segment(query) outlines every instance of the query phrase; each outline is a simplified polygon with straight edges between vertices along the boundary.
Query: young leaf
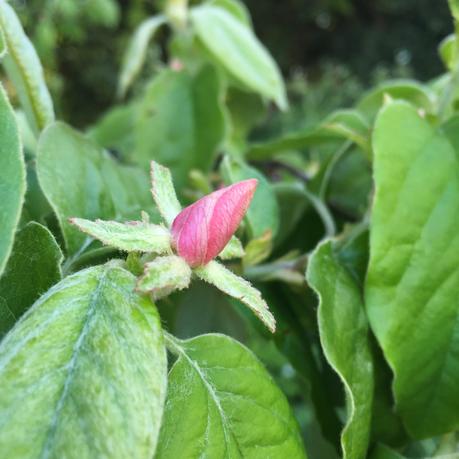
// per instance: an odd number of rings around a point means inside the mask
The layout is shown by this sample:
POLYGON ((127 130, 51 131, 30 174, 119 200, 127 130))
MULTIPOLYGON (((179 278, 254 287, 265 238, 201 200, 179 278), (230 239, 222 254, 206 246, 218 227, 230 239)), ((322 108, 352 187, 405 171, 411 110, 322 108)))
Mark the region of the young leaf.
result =
POLYGON ((459 170, 458 155, 444 135, 433 128, 417 112, 416 108, 402 101, 389 103, 382 109, 376 121, 373 140, 375 193, 370 230, 370 258, 365 287, 365 303, 372 328, 394 373, 393 389, 398 410, 410 434, 416 438, 424 438, 451 431, 459 427, 459 399, 456 394, 459 383, 458 301, 459 293, 459 239, 457 229, 459 225, 459 170))
POLYGON ((227 260, 237 258, 241 258, 244 256, 245 252, 241 242, 236 236, 232 236, 230 240, 225 247, 220 253, 218 257, 223 260, 227 260))
POLYGON ((151 181, 151 191, 156 205, 166 224, 170 227, 172 224, 175 218, 181 211, 181 206, 177 198, 174 187, 171 175, 170 170, 154 161, 151 161, 150 169, 151 181))
POLYGON ((47 228, 32 221, 16 234, 12 252, 3 275, 0 279, 0 297, 4 300, 0 304, 0 308, 8 313, 0 313, 6 320, 0 320, 0 339, 14 324, 39 296, 61 279, 61 263, 63 259, 62 253, 53 236, 47 228))
POLYGON ((341 441, 344 459, 358 459, 366 457, 370 434, 374 385, 373 364, 369 339, 369 331, 360 292, 355 282, 349 273, 337 260, 333 252, 332 242, 328 239, 316 249, 309 262, 306 279, 319 296, 318 320, 321 342, 327 360, 343 381, 346 393, 348 410, 346 424, 341 436, 341 441))
POLYGON ((114 221, 107 221, 99 220, 93 221, 77 218, 71 218, 70 222, 83 232, 100 241, 104 244, 125 251, 151 252, 159 254, 165 253, 171 250, 170 243, 170 234, 168 230, 161 226, 145 222, 135 221, 121 223, 114 221))
POLYGON ((0 26, 2 30, 7 52, 2 61, 8 76, 15 86, 22 105, 32 128, 37 134, 48 124, 54 120, 54 110, 50 94, 46 85, 41 64, 32 44, 26 35, 15 12, 6 0, 0 0, 0 26))
POLYGON ((191 9, 191 20, 198 37, 219 64, 223 66, 227 72, 250 89, 274 101, 282 109, 287 108, 287 102, 283 80, 277 65, 267 50, 258 40, 250 28, 225 9, 208 3, 191 9))
POLYGON ((178 357, 169 374, 169 384, 165 411, 156 455, 157 459, 169 459, 185 458, 189 459, 230 457, 251 459, 260 458, 291 458, 300 459, 306 457, 297 426, 286 399, 263 366, 249 350, 233 339, 223 335, 203 335, 184 342, 168 337, 168 346, 178 357))
POLYGON ((159 29, 165 22, 165 17, 161 15, 146 19, 135 31, 132 37, 127 50, 123 58, 123 62, 119 82, 118 93, 120 97, 124 96, 131 85, 140 72, 144 63, 146 56, 149 42, 159 29))
POLYGON ((0 276, 3 271, 10 253, 13 244, 14 234, 19 220, 25 192, 25 167, 20 142, 18 129, 14 113, 9 103, 6 95, 0 84, 0 196, 0 276))
POLYGON ((249 231, 252 238, 256 238, 264 235, 266 231, 271 231, 272 236, 275 237, 279 226, 279 209, 275 193, 271 185, 263 174, 256 169, 239 160, 226 156, 222 162, 221 168, 221 172, 227 185, 255 177, 258 181, 258 186, 245 218, 248 224, 249 231))
POLYGON ((120 165, 104 151, 80 134, 61 122, 57 122, 48 127, 41 136, 38 144, 37 171, 40 185, 46 197, 55 211, 62 229, 68 252, 74 254, 81 250, 87 242, 88 238, 74 226, 69 223, 68 219, 75 216, 93 220, 97 218, 118 220, 138 218, 142 209, 154 213, 153 203, 149 191, 149 182, 147 174, 137 168, 120 165))
POLYGON ((190 169, 198 169, 205 172, 210 170, 218 148, 225 136, 225 117, 223 109, 220 78, 214 67, 206 64, 193 77, 184 71, 180 72, 165 70, 156 77, 148 88, 140 106, 134 132, 135 138, 134 160, 147 167, 152 159, 171 169, 177 189, 181 189, 187 182, 190 169))
POLYGON ((238 276, 219 263, 213 260, 206 265, 193 269, 198 277, 207 282, 212 284, 220 290, 229 295, 237 299, 249 307, 266 326, 274 333, 275 329, 275 320, 266 303, 261 296, 260 292, 254 288, 251 284, 244 279, 238 276))
POLYGON ((154 454, 165 398, 167 365, 160 322, 155 306, 146 298, 134 293, 135 279, 129 272, 110 264, 88 269, 66 278, 50 290, 35 303, 5 338, 0 347, 0 449, 5 457, 72 457, 151 458, 154 454))
POLYGON ((174 255, 157 258, 153 261, 145 264, 144 272, 143 276, 138 279, 136 287, 137 291, 144 293, 151 293, 154 299, 159 299, 167 295, 176 290, 181 290, 188 287, 191 279, 191 269, 184 259, 174 255))

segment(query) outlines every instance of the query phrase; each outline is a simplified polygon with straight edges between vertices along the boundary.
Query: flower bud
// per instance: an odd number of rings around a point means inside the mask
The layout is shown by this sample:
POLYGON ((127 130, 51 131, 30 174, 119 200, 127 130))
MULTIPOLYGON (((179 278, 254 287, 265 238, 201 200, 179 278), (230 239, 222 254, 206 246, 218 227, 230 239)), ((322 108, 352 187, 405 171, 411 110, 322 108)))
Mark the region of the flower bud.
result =
POLYGON ((173 244, 179 256, 185 259, 190 266, 194 267, 207 264, 221 252, 237 229, 249 206, 258 183, 256 179, 250 179, 236 183, 205 196, 181 211, 175 219, 172 225, 172 234, 173 244))

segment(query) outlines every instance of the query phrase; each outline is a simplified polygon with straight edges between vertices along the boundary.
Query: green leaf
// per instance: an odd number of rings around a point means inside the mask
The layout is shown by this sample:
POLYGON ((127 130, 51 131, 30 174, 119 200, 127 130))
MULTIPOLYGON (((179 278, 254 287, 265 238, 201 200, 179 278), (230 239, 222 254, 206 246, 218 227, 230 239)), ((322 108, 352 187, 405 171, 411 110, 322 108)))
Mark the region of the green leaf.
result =
POLYGON ((310 259, 306 279, 319 296, 318 320, 321 342, 327 360, 343 381, 347 400, 347 421, 341 437, 344 459, 360 459, 366 457, 370 434, 374 385, 373 363, 370 346, 368 325, 360 292, 349 272, 338 262, 333 250, 333 243, 329 240, 321 243, 310 259))
POLYGON ((165 412, 156 455, 156 459, 199 458, 292 458, 298 459, 306 457, 297 426, 286 399, 263 366, 249 350, 231 338, 223 335, 210 334, 183 341, 168 337, 168 348, 179 357, 169 373, 169 384, 165 412))
POLYGON ((274 238, 279 228, 279 209, 275 193, 271 185, 262 173, 242 161, 226 156, 222 162, 221 166, 221 170, 224 180, 227 185, 247 179, 254 178, 258 179, 258 185, 250 206, 247 212, 245 219, 247 221, 250 234, 253 239, 262 236, 266 231, 270 231, 274 238))
POLYGON ((398 410, 410 434, 419 439, 451 431, 459 427, 459 400, 457 396, 459 381, 458 301, 459 291, 459 239, 456 234, 459 223, 459 172, 458 155, 444 135, 436 131, 418 114, 416 109, 407 103, 399 101, 388 104, 378 115, 374 132, 374 171, 375 193, 370 230, 370 259, 365 288, 365 301, 371 326, 395 375, 393 389, 398 410))
POLYGON ((360 113, 354 110, 340 110, 333 113, 323 121, 318 127, 310 128, 300 131, 287 133, 281 137, 266 141, 252 144, 246 153, 247 158, 260 160, 268 158, 279 152, 295 150, 302 150, 309 147, 337 141, 338 140, 348 140, 359 146, 368 158, 371 156, 370 137, 370 128, 367 122, 360 113))
POLYGON ((11 459, 49 457, 58 458, 69 457, 152 458, 154 453, 165 399, 167 365, 160 322, 155 306, 145 297, 141 297, 134 292, 135 278, 128 272, 114 265, 109 264, 88 269, 66 278, 39 299, 4 339, 0 347, 0 448, 2 455, 11 459))
POLYGON ((164 16, 158 15, 147 19, 140 24, 133 34, 123 59, 119 82, 118 93, 120 97, 124 96, 131 85, 140 72, 145 60, 149 43, 158 30, 166 21, 164 16))
POLYGON ((152 159, 171 169, 177 189, 181 189, 185 185, 190 169, 197 169, 207 172, 211 168, 218 146, 222 143, 225 133, 225 121, 222 103, 221 84, 216 70, 210 66, 205 66, 194 76, 181 72, 165 70, 156 77, 148 88, 139 110, 138 118, 135 127, 135 152, 132 159, 147 167, 152 159))
POLYGON ((154 299, 159 299, 164 297, 176 290, 181 290, 189 286, 191 278, 191 269, 184 259, 174 255, 157 258, 153 261, 145 264, 143 276, 138 279, 136 288, 139 292, 152 294, 154 299))
POLYGON ((215 261, 211 261, 206 265, 193 269, 199 278, 213 285, 228 295, 237 299, 250 308, 255 314, 268 328, 273 334, 275 330, 275 320, 266 303, 261 296, 260 292, 256 289, 246 280, 238 276, 221 264, 215 261))
POLYGON ((403 456, 397 452, 381 444, 377 444, 370 456, 370 459, 405 459, 405 456, 403 456))
POLYGON ((181 210, 181 206, 177 198, 171 174, 169 169, 160 165, 154 161, 151 161, 150 169, 151 185, 151 191, 156 205, 166 224, 170 227, 174 220, 181 210))
POLYGON ((54 120, 54 110, 50 94, 46 85, 41 64, 32 44, 25 34, 18 18, 12 7, 4 0, 0 0, 0 26, 2 30, 7 52, 2 61, 9 78, 13 82, 30 124, 36 133, 40 132, 45 126, 54 120))
POLYGON ((456 55, 456 34, 451 34, 444 38, 441 42, 439 46, 439 54, 446 68, 451 71, 454 68, 456 55))
POLYGON ((250 240, 245 249, 246 252, 243 259, 243 264, 245 268, 256 265, 268 258, 272 251, 273 246, 272 235, 270 231, 268 230, 261 236, 257 238, 250 240))
POLYGON ((25 167, 20 142, 18 129, 14 113, 9 103, 6 95, 0 84, 0 199, 1 203, 0 210, 0 276, 4 269, 13 244, 14 234, 19 220, 25 192, 25 167))
POLYGON ((148 175, 139 169, 120 165, 107 153, 80 134, 63 123, 57 122, 48 127, 40 137, 38 148, 37 169, 39 181, 44 193, 54 210, 61 226, 69 254, 75 254, 87 244, 88 238, 67 220, 72 217, 80 217, 93 220, 97 218, 110 219, 130 219, 139 217, 141 209, 155 213, 149 190, 148 175))
POLYGON ((372 120, 375 118, 378 111, 382 106, 384 101, 384 97, 387 95, 394 99, 407 101, 419 108, 429 112, 434 110, 435 99, 434 95, 429 88, 415 81, 409 80, 394 80, 385 82, 369 92, 358 102, 357 109, 368 118, 372 120))
POLYGON ((103 244, 114 247, 120 250, 127 251, 151 252, 159 254, 165 253, 171 251, 170 240, 170 234, 168 230, 162 226, 140 221, 132 221, 124 223, 120 223, 115 221, 104 221, 99 219, 93 221, 77 218, 71 218, 70 223, 74 225, 81 231, 96 239, 100 240, 103 244))
POLYGON ((128 104, 115 106, 106 112, 86 133, 88 137, 92 139, 102 147, 115 151, 124 159, 129 161, 133 153, 134 147, 134 132, 136 111, 138 108, 139 103, 136 99, 128 104))
POLYGON ((242 1, 238 0, 211 0, 208 4, 215 7, 225 10, 248 27, 252 28, 252 23, 251 19, 250 14, 246 5, 242 1))
POLYGON ((225 9, 209 4, 206 4, 192 8, 190 14, 192 23, 198 37, 217 62, 224 67, 229 74, 248 88, 274 101, 282 109, 287 108, 287 102, 283 80, 277 65, 267 50, 258 40, 250 28, 225 9))
POLYGON ((218 257, 223 260, 227 260, 237 258, 241 258, 244 256, 245 252, 241 242, 236 236, 232 236, 230 240, 225 247, 220 253, 218 257))
POLYGON ((63 258, 62 253, 53 236, 48 229, 37 223, 33 222, 28 224, 16 234, 12 252, 3 275, 0 279, 0 297, 3 301, 0 306, 5 312, 0 313, 0 316, 6 317, 5 321, 0 319, 0 339, 5 334, 40 295, 61 279, 61 263, 63 258))

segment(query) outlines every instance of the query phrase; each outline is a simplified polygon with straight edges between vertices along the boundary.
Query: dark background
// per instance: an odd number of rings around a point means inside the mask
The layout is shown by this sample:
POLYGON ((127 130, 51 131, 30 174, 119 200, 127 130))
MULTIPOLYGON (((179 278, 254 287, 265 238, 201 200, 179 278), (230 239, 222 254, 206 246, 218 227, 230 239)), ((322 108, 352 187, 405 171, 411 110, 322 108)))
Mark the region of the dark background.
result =
MULTIPOLYGON (((437 46, 442 39, 453 30, 446 0, 245 0, 254 22, 256 33, 276 58, 288 82, 293 105, 299 103, 319 112, 313 118, 320 117, 321 107, 327 110, 351 104, 362 90, 381 79, 393 76, 407 76, 426 81, 443 72, 437 53, 437 46)), ((138 0, 12 0, 13 5, 20 15, 27 33, 31 36, 45 66, 47 77, 60 117, 80 127, 88 126, 115 101, 116 84, 122 56, 133 30, 142 20, 158 11, 159 2, 138 0)), ((151 65, 146 67, 145 74, 149 76, 159 53, 152 48, 150 58, 151 65)), ((167 40, 167 32, 161 32, 159 42, 164 44, 167 40)))

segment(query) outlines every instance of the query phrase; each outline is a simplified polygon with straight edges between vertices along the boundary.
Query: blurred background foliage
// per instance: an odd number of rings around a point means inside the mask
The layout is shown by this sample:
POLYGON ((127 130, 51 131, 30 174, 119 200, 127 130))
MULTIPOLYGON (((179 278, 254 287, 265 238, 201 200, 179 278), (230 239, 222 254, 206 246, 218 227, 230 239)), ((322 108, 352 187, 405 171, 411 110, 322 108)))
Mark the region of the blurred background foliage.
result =
MULTIPOLYGON (((412 77, 424 81, 442 72, 442 66, 436 50, 438 44, 452 29, 447 2, 431 0, 286 0, 244 0, 252 16, 256 33, 273 55, 288 81, 291 110, 281 116, 271 115, 257 134, 271 133, 313 125, 334 109, 351 106, 364 89, 389 77, 412 77)), ((47 77, 59 117, 77 126, 86 127, 114 103, 119 70, 124 50, 134 27, 160 9, 161 1, 126 0, 11 0, 12 4, 19 15, 27 33, 33 40, 47 73, 47 77)), ((152 46, 144 74, 148 76, 159 63, 158 53, 165 53, 164 45, 160 52, 152 46)), ((167 41, 167 31, 162 31, 159 37, 163 44, 167 41)))

